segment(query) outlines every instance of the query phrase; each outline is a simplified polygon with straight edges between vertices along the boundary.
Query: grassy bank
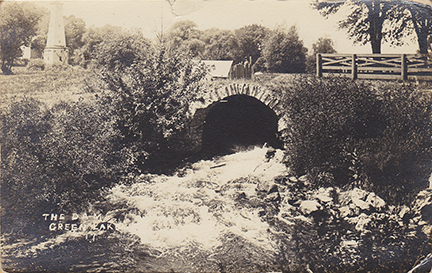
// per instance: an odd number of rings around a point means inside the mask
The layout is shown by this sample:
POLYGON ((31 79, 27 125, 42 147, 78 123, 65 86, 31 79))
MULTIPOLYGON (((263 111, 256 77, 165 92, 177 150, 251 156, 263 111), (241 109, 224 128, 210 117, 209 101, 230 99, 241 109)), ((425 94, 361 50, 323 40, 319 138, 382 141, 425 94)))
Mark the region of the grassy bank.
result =
POLYGON ((0 107, 3 108, 8 105, 12 101, 16 101, 21 99, 24 97, 30 97, 41 101, 49 106, 51 106, 60 101, 76 101, 80 98, 90 98, 94 95, 86 93, 85 88, 85 82, 89 76, 89 71, 79 68, 72 68, 66 71, 36 71, 34 72, 28 71, 24 68, 21 67, 14 69, 15 75, 0 75, 0 107))

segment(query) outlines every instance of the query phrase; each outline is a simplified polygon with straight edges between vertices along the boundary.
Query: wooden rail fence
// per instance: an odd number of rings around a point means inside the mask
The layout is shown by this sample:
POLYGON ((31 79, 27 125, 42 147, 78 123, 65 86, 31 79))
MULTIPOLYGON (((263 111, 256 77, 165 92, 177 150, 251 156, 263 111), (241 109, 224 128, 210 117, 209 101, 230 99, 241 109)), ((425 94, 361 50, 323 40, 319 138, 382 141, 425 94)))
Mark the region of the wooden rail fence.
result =
POLYGON ((250 62, 245 62, 247 63, 233 65, 229 75, 230 80, 231 79, 240 79, 244 78, 249 79, 252 77, 252 68, 250 64, 250 62))
POLYGON ((321 77, 331 75, 349 77, 354 80, 357 79, 374 79, 397 80, 419 80, 432 81, 432 62, 425 57, 412 54, 354 54, 350 55, 346 54, 317 54, 317 77, 321 77))

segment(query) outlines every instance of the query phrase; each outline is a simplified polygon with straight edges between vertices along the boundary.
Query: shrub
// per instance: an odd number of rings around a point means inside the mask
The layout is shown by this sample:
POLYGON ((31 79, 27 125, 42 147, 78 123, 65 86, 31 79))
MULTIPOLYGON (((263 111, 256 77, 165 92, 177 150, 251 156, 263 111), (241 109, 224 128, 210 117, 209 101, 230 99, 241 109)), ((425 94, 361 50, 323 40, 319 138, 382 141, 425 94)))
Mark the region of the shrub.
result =
POLYGON ((135 161, 137 168, 146 171, 160 172, 165 167, 161 165, 165 161, 174 161, 172 152, 176 150, 175 136, 183 129, 190 115, 189 106, 197 96, 199 86, 198 82, 205 76, 205 70, 195 67, 190 59, 179 52, 171 51, 162 44, 153 47, 143 42, 143 46, 137 46, 134 40, 120 36, 104 42, 99 45, 95 55, 97 67, 96 72, 97 77, 89 85, 90 89, 102 91, 102 96, 115 108, 111 114, 117 118, 117 126, 122 134, 121 145, 130 152, 131 161, 135 161))
POLYGON ((45 160, 51 163, 46 170, 57 183, 54 189, 58 203, 67 205, 79 203, 94 196, 98 189, 108 186, 115 180, 115 175, 120 172, 122 162, 120 152, 116 149, 114 140, 118 137, 118 131, 114 130, 115 117, 107 115, 109 106, 99 103, 86 103, 81 101, 74 103, 60 103, 50 108, 50 116, 52 117, 50 134, 43 139, 45 160))
POLYGON ((326 180, 337 185, 361 185, 394 202, 409 202, 406 193, 412 194, 423 187, 430 172, 432 138, 431 107, 431 98, 409 85, 389 84, 376 85, 366 82, 355 82, 341 78, 319 79, 312 77, 298 78, 291 80, 280 76, 270 84, 270 88, 283 96, 283 108, 286 109, 284 118, 288 126, 283 133, 287 154, 287 164, 298 174, 308 173, 310 177, 315 177, 317 183, 323 183, 319 177, 333 177, 326 180))
MULTIPOLYGON (((291 82, 282 77, 274 79, 273 88, 277 88, 276 92, 281 93, 288 125, 284 133, 288 158, 287 163, 299 174, 313 171, 316 167, 321 172, 328 172, 335 175, 337 171, 344 167, 344 156, 342 152, 347 144, 355 138, 366 137, 377 132, 374 128, 380 126, 379 120, 373 117, 373 108, 379 108, 378 101, 374 101, 370 92, 354 83, 339 79, 319 80, 312 78, 297 78, 291 82)), ((345 182, 346 177, 341 177, 341 183, 345 182)))
POLYGON ((48 181, 44 178, 44 169, 40 164, 43 151, 42 138, 47 134, 50 129, 50 125, 47 117, 47 113, 41 109, 41 104, 34 100, 30 99, 25 99, 21 102, 11 104, 8 110, 1 114, 1 121, 2 127, 0 138, 1 147, 2 169, 1 201, 2 233, 5 234, 13 230, 18 231, 28 225, 33 228, 32 217, 34 214, 41 215, 38 209, 47 207, 49 203, 45 194, 49 185, 48 181), (33 199, 33 203, 28 201, 33 199))
POLYGON ((377 100, 382 102, 379 113, 381 119, 385 120, 386 127, 381 129, 383 134, 378 138, 366 139, 358 144, 359 155, 363 170, 369 177, 377 191, 382 192, 394 200, 409 200, 413 198, 415 192, 428 186, 428 179, 431 172, 432 124, 431 116, 432 112, 432 98, 430 94, 421 91, 410 85, 388 84, 380 84, 372 87, 377 100))
POLYGON ((59 103, 50 109, 34 99, 24 99, 10 105, 1 115, 2 128, 0 139, 2 146, 2 185, 1 189, 2 221, 2 231, 6 233, 12 230, 34 233, 40 229, 42 225, 36 225, 41 219, 42 213, 59 212, 77 212, 84 209, 88 202, 99 198, 101 188, 110 186, 116 179, 115 175, 119 172, 119 168, 123 162, 121 152, 115 149, 113 140, 117 136, 117 132, 113 129, 114 118, 107 114, 107 105, 86 103, 81 101, 74 103, 59 103))
POLYGON ((45 68, 45 63, 43 59, 30 59, 26 67, 27 70, 32 71, 43 71, 45 68))
POLYGON ((15 59, 14 66, 17 67, 26 67, 28 64, 30 60, 26 58, 20 58, 16 60, 15 59))

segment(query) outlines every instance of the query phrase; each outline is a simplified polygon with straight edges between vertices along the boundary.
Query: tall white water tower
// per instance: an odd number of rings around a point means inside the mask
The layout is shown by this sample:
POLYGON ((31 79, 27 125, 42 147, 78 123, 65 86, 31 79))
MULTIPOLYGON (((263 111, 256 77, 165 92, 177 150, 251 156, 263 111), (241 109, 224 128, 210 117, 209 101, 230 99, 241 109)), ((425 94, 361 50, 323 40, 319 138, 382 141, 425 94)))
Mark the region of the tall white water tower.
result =
POLYGON ((67 64, 68 60, 68 52, 66 44, 63 15, 63 3, 59 2, 53 2, 51 5, 51 10, 49 28, 47 42, 46 47, 44 51, 44 59, 45 63, 50 64, 67 64))

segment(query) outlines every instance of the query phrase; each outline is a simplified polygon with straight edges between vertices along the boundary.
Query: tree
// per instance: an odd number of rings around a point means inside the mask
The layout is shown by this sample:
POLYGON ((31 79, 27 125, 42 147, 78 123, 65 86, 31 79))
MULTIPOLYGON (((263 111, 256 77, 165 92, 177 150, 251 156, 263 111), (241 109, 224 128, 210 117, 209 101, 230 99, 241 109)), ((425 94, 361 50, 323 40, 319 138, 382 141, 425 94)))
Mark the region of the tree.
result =
POLYGON ((196 29, 197 25, 193 21, 185 20, 186 21, 181 21, 174 24, 169 31, 167 37, 167 41, 170 47, 176 50, 181 51, 185 51, 189 53, 193 57, 200 55, 203 51, 205 46, 204 42, 200 40, 201 33, 202 32, 196 29))
POLYGON ((266 36, 270 31, 268 28, 256 24, 252 24, 241 28, 234 31, 237 36, 242 57, 246 59, 251 56, 252 60, 252 63, 255 63, 260 56, 261 58, 261 53, 264 40, 266 36))
POLYGON ((393 29, 403 29, 405 35, 410 35, 413 31, 416 35, 420 54, 428 54, 428 37, 432 32, 432 7, 429 5, 425 5, 417 3, 410 1, 400 2, 397 9, 394 11, 393 20, 393 29))
POLYGON ((84 45, 83 37, 86 31, 86 28, 84 20, 80 18, 75 17, 74 15, 70 15, 64 19, 65 31, 66 44, 69 49, 69 55, 71 56, 70 60, 74 60, 74 51, 80 48, 84 45))
POLYGON ((239 42, 236 36, 232 31, 228 30, 221 30, 216 28, 212 28, 204 31, 202 40, 205 42, 205 49, 202 55, 202 59, 217 60, 232 60, 236 63, 238 63, 243 59, 240 53, 239 42))
POLYGON ((322 15, 326 17, 339 11, 342 6, 348 6, 350 9, 350 13, 346 19, 339 21, 339 28, 346 29, 349 37, 355 43, 365 44, 370 43, 374 54, 381 54, 381 45, 384 40, 393 43, 400 43, 400 39, 396 39, 400 36, 403 29, 395 29, 391 30, 384 28, 384 23, 388 20, 392 20, 393 13, 399 2, 391 0, 351 0, 353 1, 334 2, 336 3, 326 2, 319 2, 312 4, 322 15))
POLYGON ((12 74, 12 67, 16 58, 22 56, 22 46, 29 45, 33 37, 36 36, 38 23, 43 14, 42 11, 32 4, 28 3, 19 3, 13 2, 11 3, 6 3, 2 5, 2 11, 0 14, 0 55, 2 64, 1 67, 3 74, 12 74))
POLYGON ((90 63, 93 55, 96 51, 96 46, 104 41, 109 40, 111 36, 116 35, 116 33, 120 33, 124 30, 120 27, 107 24, 102 27, 89 27, 83 35, 82 40, 84 44, 81 48, 79 48, 75 54, 74 58, 74 62, 86 68, 90 63))
POLYGON ((414 29, 417 35, 417 39, 419 46, 420 54, 427 54, 428 50, 427 51, 428 45, 428 37, 432 32, 432 7, 428 5, 422 6, 419 4, 413 4, 407 6, 411 14, 411 19, 413 23, 414 29))
POLYGON ((336 53, 336 51, 334 48, 334 43, 331 38, 325 37, 320 37, 312 46, 312 54, 315 55, 319 53, 336 53))
POLYGON ((306 54, 308 49, 303 46, 303 41, 299 39, 297 28, 293 26, 288 30, 281 28, 281 27, 275 30, 269 35, 264 44, 262 54, 266 61, 266 67, 269 72, 286 73, 300 73, 305 71, 306 63, 306 54))
POLYGON ((48 30, 49 29, 50 13, 48 10, 44 10, 43 14, 40 19, 37 28, 37 33, 35 37, 33 37, 29 46, 34 50, 36 50, 42 54, 46 46, 48 30))
POLYGON ((319 53, 328 53, 332 54, 337 52, 334 47, 334 43, 333 40, 327 37, 320 37, 316 42, 312 44, 312 53, 307 58, 307 72, 311 73, 315 73, 316 71, 316 55, 319 53))
POLYGON ((92 58, 96 67, 102 69, 105 71, 123 71, 134 63, 143 61, 151 52, 151 42, 143 36, 142 32, 138 31, 119 31, 117 32, 110 32, 104 35, 102 41, 94 46, 94 50, 92 53, 92 58))
POLYGON ((36 50, 37 51, 42 55, 46 46, 48 29, 49 27, 50 14, 48 10, 43 10, 43 13, 39 21, 37 28, 37 32, 36 36, 33 37, 29 45, 27 46, 30 46, 32 50, 36 50))

